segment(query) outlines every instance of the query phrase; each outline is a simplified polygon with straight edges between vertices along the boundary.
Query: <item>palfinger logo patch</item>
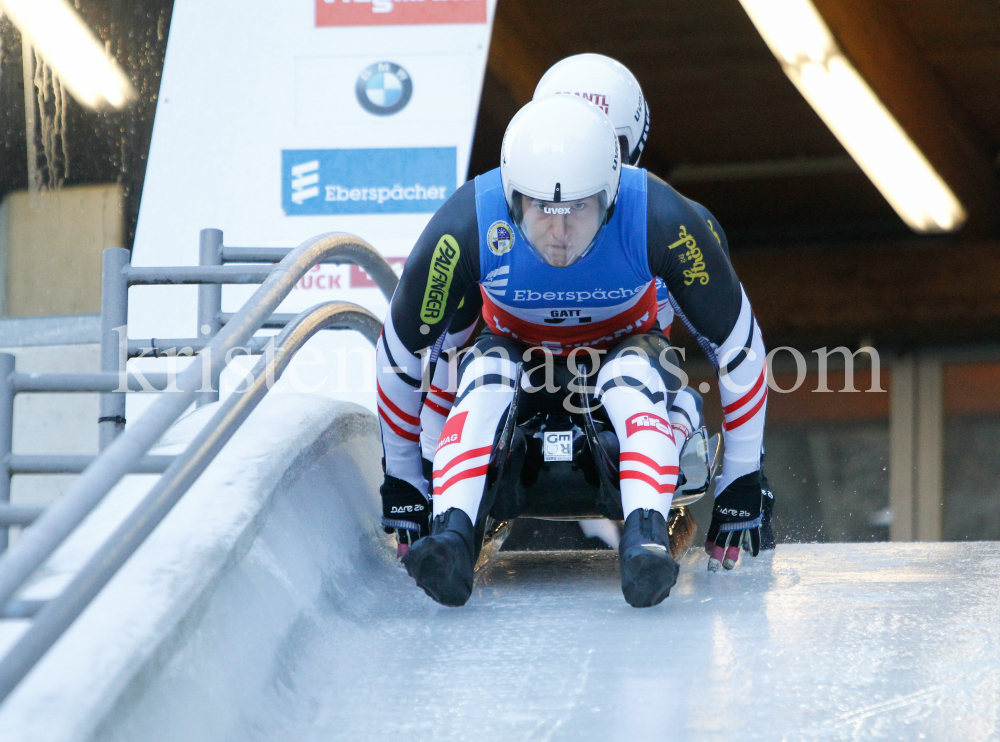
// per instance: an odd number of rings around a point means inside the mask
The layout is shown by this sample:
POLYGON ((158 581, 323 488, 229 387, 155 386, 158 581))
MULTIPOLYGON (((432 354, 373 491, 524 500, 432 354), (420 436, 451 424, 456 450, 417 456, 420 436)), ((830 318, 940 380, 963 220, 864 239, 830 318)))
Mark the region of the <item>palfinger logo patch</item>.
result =
POLYGON ((461 442, 465 421, 469 413, 467 412, 462 412, 449 417, 442 431, 436 450, 439 451, 446 446, 461 442))
POLYGON ((673 439, 671 427, 668 422, 656 415, 648 413, 637 413, 626 420, 626 437, 630 437, 634 433, 646 431, 655 431, 673 439))
POLYGON ((460 255, 460 247, 454 237, 446 234, 439 239, 433 254, 420 314, 421 320, 427 324, 435 324, 441 320, 445 310, 455 269, 460 255))
POLYGON ((488 246, 491 252, 496 255, 502 255, 510 251, 515 241, 514 230, 509 224, 503 221, 496 221, 490 227, 487 234, 487 238, 488 246))

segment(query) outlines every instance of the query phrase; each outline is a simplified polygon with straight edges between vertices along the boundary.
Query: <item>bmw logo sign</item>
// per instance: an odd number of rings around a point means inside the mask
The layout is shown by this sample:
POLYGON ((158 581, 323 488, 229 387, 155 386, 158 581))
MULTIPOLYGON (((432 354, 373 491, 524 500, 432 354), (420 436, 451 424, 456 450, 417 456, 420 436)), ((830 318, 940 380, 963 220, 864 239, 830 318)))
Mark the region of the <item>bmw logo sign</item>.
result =
POLYGON ((408 103, 412 95, 413 86, 411 76, 399 65, 389 62, 378 62, 364 69, 359 76, 355 88, 356 96, 361 106, 370 113, 382 116, 392 115, 403 109, 408 103))

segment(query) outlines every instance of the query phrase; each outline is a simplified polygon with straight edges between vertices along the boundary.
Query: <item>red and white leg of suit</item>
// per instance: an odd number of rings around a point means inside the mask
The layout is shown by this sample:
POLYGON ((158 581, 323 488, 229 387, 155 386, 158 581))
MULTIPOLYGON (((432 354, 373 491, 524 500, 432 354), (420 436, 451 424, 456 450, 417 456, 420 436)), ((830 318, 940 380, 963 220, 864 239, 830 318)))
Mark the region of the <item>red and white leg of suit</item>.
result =
POLYGON ((457 351, 468 339, 476 327, 474 323, 468 327, 455 333, 447 333, 443 342, 440 356, 437 361, 429 390, 420 414, 422 458, 433 461, 437 445, 442 430, 456 397, 458 368, 457 351))
POLYGON ((487 353, 472 359, 464 370, 459 384, 457 397, 442 431, 434 457, 433 478, 433 512, 436 517, 453 507, 463 510, 472 522, 476 522, 481 499, 484 493, 485 479, 496 431, 513 398, 517 366, 511 360, 487 353))
MULTIPOLYGON (((667 517, 677 480, 679 452, 668 417, 666 389, 663 380, 648 358, 639 354, 626 353, 607 362, 598 373, 597 386, 620 443, 620 481, 624 516, 639 508, 656 510, 667 517)), ((433 491, 433 511, 437 516, 453 506, 462 509, 475 523, 484 489, 486 473, 496 431, 512 400, 516 365, 511 360, 488 354, 473 359, 463 373, 458 390, 458 397, 441 434, 434 460, 433 491)))
POLYGON ((662 378, 645 355, 626 353, 604 363, 597 375, 597 384, 602 402, 612 423, 620 445, 620 484, 624 517, 637 508, 658 510, 665 518, 669 511, 678 476, 679 448, 684 439, 676 440, 669 420, 667 406, 667 391, 662 378))

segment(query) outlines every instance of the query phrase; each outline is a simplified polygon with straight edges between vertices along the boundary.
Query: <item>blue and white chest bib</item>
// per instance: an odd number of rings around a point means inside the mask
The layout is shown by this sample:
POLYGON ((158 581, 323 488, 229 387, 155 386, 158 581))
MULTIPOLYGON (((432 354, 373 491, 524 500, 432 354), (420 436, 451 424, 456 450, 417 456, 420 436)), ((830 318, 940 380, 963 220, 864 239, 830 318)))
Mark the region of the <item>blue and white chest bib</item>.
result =
POLYGON ((511 222, 503 193, 499 168, 475 178, 480 245, 480 287, 483 298, 483 316, 491 331, 529 345, 549 347, 556 355, 567 355, 575 348, 610 349, 626 336, 650 331, 657 318, 657 289, 648 264, 646 236, 647 193, 646 171, 624 166, 614 217, 599 235, 598 242, 584 258, 567 268, 552 268, 534 253, 511 222))

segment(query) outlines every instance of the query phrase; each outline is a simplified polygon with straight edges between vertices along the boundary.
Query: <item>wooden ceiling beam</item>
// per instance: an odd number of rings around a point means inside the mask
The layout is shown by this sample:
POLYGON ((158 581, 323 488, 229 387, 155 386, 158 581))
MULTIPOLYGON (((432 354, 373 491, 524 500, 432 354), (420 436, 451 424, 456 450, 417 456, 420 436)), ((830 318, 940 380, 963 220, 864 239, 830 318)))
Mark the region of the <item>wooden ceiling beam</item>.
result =
MULTIPOLYGON (((1000 229, 1000 183, 993 168, 993 159, 958 104, 954 100, 892 10, 880 0, 812 0, 826 22, 843 52, 965 206, 969 218, 963 233, 968 237, 997 234, 1000 229)), ((942 5, 940 12, 952 12, 942 5)))
POLYGON ((531 99, 538 82, 551 63, 547 63, 538 50, 548 48, 551 54, 553 39, 536 39, 533 30, 537 25, 517 0, 505 0, 498 5, 494 20, 487 66, 500 83, 504 86, 520 107, 527 104, 531 99))
POLYGON ((822 343, 855 343, 866 337, 878 343, 975 342, 1000 340, 1000 241, 950 242, 944 239, 895 244, 852 244, 809 249, 769 248, 733 252, 732 261, 753 305, 768 346, 822 343))

